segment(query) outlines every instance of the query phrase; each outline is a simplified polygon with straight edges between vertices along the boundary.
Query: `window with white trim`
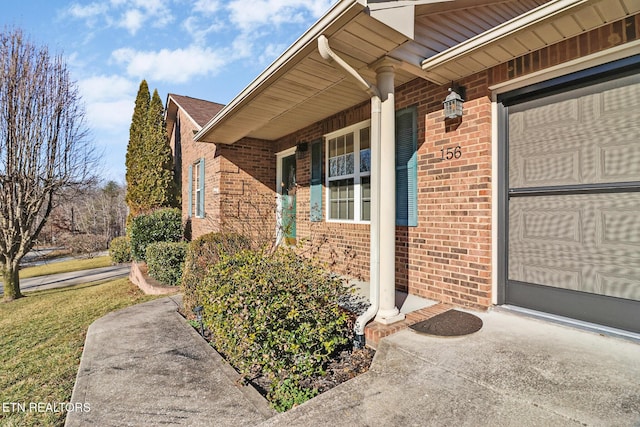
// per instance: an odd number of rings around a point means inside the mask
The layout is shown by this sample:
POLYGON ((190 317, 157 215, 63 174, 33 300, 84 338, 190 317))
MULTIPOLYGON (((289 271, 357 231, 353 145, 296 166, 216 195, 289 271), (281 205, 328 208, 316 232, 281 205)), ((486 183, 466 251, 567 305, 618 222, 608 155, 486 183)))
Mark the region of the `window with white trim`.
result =
POLYGON ((204 207, 204 176, 205 174, 204 169, 205 167, 204 158, 200 158, 198 161, 189 166, 189 188, 188 193, 189 197, 188 204, 188 214, 190 218, 195 209, 195 216, 201 218, 205 216, 204 207))
POLYGON ((370 183, 371 163, 370 140, 370 121, 365 121, 325 136, 326 142, 326 158, 327 170, 326 185, 328 189, 327 200, 327 219, 337 221, 353 221, 357 222, 370 220, 370 183))

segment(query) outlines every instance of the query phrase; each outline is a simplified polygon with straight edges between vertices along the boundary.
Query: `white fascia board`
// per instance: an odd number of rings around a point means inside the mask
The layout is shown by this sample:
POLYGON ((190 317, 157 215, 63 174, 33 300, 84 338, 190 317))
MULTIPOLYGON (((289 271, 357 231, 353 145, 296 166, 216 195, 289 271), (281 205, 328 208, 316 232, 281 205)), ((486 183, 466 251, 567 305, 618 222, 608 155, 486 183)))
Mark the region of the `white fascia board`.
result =
POLYGON ((393 1, 371 2, 368 5, 370 16, 376 19, 407 37, 411 40, 414 40, 415 28, 415 7, 421 5, 448 2, 452 2, 455 0, 402 0, 400 1, 393 1))
POLYGON ((422 70, 428 71, 464 55, 474 51, 483 49, 495 42, 508 37, 528 27, 544 21, 553 16, 570 10, 575 7, 588 2, 590 0, 553 0, 522 15, 497 26, 492 29, 471 38, 457 45, 427 59, 422 62, 422 70))
POLYGON ((370 8, 370 16, 385 24, 386 25, 404 35, 411 40, 414 40, 415 14, 415 8, 412 4, 407 6, 378 9, 370 8))
POLYGON ((294 57, 311 43, 315 44, 317 38, 330 27, 335 21, 354 8, 360 12, 366 9, 366 0, 342 0, 337 2, 334 6, 300 37, 281 55, 228 104, 213 117, 194 137, 194 141, 199 141, 214 127, 228 116, 232 115, 238 107, 242 106, 246 100, 250 98, 259 91, 261 86, 272 76, 280 70, 294 57))

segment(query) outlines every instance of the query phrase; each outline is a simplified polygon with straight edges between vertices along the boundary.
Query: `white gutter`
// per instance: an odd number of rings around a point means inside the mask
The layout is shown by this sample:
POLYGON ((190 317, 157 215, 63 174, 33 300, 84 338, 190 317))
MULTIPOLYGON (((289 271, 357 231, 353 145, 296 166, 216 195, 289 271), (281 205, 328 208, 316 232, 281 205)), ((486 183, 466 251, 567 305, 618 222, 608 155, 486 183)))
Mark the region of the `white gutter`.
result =
POLYGON ((454 60, 463 55, 485 49, 490 45, 502 39, 509 37, 518 32, 538 23, 546 20, 555 15, 564 13, 575 7, 588 2, 590 0, 553 0, 520 16, 495 27, 442 52, 422 61, 421 67, 425 71, 430 71, 449 62, 454 60))
POLYGON ((329 62, 334 62, 348 73, 371 97, 371 170, 377 172, 371 174, 370 250, 370 307, 356 319, 354 329, 356 337, 354 344, 357 349, 365 346, 365 337, 364 333, 366 324, 377 315, 380 305, 380 246, 379 242, 380 234, 380 160, 381 134, 381 103, 380 93, 377 87, 366 80, 354 69, 331 50, 326 37, 322 34, 318 39, 318 49, 322 58, 329 62))
POLYGON ((348 13, 355 14, 359 13, 366 8, 366 4, 367 0, 340 0, 310 28, 299 38, 279 57, 265 70, 257 77, 239 94, 209 121, 194 137, 194 141, 201 141, 208 132, 222 122, 229 116, 232 116, 245 103, 249 101, 256 95, 260 87, 268 80, 280 72, 297 55, 304 49, 311 45, 319 35, 325 32, 337 21, 348 13), (358 9, 351 11, 354 7, 358 9))

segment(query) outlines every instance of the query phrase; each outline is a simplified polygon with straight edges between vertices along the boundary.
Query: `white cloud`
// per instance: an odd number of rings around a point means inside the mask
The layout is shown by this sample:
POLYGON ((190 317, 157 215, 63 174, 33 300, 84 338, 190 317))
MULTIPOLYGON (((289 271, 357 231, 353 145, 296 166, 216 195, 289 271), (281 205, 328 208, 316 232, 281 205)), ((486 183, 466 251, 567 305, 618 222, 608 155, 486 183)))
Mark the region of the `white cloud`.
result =
POLYGON ((190 35, 195 44, 200 45, 204 45, 209 34, 222 31, 225 27, 225 23, 223 21, 212 18, 204 20, 197 16, 191 16, 183 21, 182 26, 185 31, 190 35))
POLYGON ((249 7, 246 1, 242 0, 232 0, 227 7, 230 14, 230 20, 244 31, 248 31, 257 26, 268 25, 279 25, 285 23, 301 23, 310 18, 318 18, 328 9, 333 2, 326 0, 317 1, 299 0, 259 0, 253 1, 249 7))
POLYGON ((82 5, 75 3, 68 8, 68 12, 72 17, 80 19, 87 19, 94 18, 107 12, 109 6, 105 3, 91 3, 86 5, 82 5))
POLYGON ((119 22, 118 26, 124 28, 128 30, 130 34, 135 35, 142 26, 145 20, 145 16, 138 10, 134 9, 133 10, 129 10, 123 13, 121 20, 119 22))
POLYGON ((174 83, 184 83, 197 76, 213 75, 229 61, 229 57, 222 52, 218 52, 212 49, 195 46, 191 46, 184 49, 152 51, 139 51, 129 48, 118 49, 112 53, 112 57, 115 62, 125 65, 129 76, 174 83))
POLYGON ((100 75, 89 77, 78 82, 79 88, 85 102, 90 102, 110 100, 117 100, 135 94, 137 89, 136 83, 122 76, 114 75, 108 76, 100 75))
POLYGON ((96 102, 86 105, 86 117, 92 130, 97 130, 106 131, 110 133, 121 133, 124 129, 128 130, 132 117, 135 99, 124 99, 124 100, 105 102, 96 102))
POLYGON ((209 15, 209 16, 214 14, 220 10, 220 2, 216 0, 196 0, 193 10, 194 12, 201 13, 205 15, 209 15))
POLYGON ((128 129, 130 123, 138 85, 133 81, 117 75, 100 75, 87 78, 78 82, 80 92, 85 103, 86 117, 91 129, 95 130, 106 131, 110 133, 119 133, 124 129, 128 129))
POLYGON ((144 25, 150 25, 157 28, 162 28, 173 21, 173 16, 170 9, 162 2, 155 0, 112 0, 109 2, 96 2, 85 5, 74 3, 67 10, 67 14, 73 18, 84 20, 88 26, 93 26, 99 18, 103 19, 107 27, 117 27, 126 29, 131 35, 135 35, 144 25))

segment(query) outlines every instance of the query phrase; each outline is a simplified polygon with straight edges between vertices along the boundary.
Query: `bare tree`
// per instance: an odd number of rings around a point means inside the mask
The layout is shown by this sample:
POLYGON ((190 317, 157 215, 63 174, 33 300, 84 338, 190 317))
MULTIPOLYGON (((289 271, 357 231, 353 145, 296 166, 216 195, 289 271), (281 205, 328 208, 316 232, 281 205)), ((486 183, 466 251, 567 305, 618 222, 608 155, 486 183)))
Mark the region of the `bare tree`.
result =
POLYGON ((60 55, 51 56, 46 47, 37 47, 26 38, 20 29, 0 33, 0 267, 2 271, 4 286, 4 302, 21 297, 18 272, 21 259, 31 250, 51 211, 55 205, 56 195, 66 189, 81 187, 91 180, 98 159, 88 137, 83 106, 75 82, 71 81, 68 68, 60 55))

